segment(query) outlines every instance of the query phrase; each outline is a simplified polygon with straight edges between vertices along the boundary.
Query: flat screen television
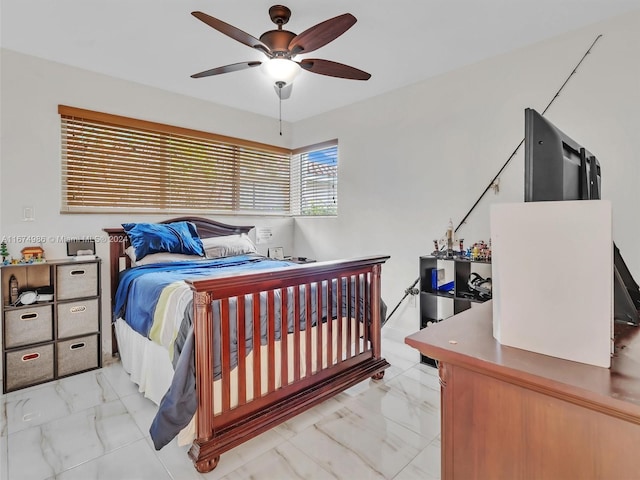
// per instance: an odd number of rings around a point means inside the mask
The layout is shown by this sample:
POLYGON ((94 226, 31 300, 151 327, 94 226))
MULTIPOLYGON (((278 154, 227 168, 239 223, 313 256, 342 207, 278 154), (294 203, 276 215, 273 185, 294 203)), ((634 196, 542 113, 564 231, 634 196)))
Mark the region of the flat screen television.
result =
MULTIPOLYGON (((601 198, 601 167, 596 157, 581 145, 576 142, 533 109, 527 108, 525 112, 525 181, 524 196, 526 201, 597 200, 601 198)), ((640 325, 640 288, 626 265, 618 248, 614 242, 614 319, 619 322, 635 325, 640 325)))

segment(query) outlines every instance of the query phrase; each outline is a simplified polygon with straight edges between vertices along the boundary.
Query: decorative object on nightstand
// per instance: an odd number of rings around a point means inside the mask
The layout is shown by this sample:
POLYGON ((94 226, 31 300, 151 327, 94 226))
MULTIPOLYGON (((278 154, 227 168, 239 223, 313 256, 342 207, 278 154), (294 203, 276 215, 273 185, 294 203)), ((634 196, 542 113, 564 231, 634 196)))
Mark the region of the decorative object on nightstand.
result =
POLYGON ((268 253, 267 257, 275 259, 282 260, 284 259, 283 247, 272 247, 268 249, 268 253))
POLYGON ((316 262, 316 260, 305 257, 292 257, 285 259, 288 261, 295 263, 301 264, 312 263, 316 262))
POLYGON ((2 257, 2 262, 4 263, 7 259, 8 256, 9 258, 9 252, 7 248, 7 245, 5 241, 2 241, 0 244, 0 254, 2 257))
POLYGON ((102 363, 101 344, 101 316, 100 259, 77 261, 65 259, 40 262, 15 264, 4 266, 0 269, 0 276, 3 288, 2 301, 2 311, 3 393, 42 383, 100 367, 102 363), (20 292, 17 301, 13 300, 11 285, 14 281, 20 292), (24 305, 19 298, 25 298, 24 305))
POLYGON ((38 246, 32 246, 28 247, 24 247, 21 251, 22 255, 22 259, 25 263, 30 262, 40 262, 44 261, 44 251, 42 247, 38 246))

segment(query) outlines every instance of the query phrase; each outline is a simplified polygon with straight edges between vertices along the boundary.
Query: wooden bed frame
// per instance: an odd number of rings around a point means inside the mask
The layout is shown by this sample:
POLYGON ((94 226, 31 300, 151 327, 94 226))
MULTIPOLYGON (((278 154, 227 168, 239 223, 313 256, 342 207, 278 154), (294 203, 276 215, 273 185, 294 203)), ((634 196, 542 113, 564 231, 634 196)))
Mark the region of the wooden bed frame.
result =
MULTIPOLYGON (((196 376, 198 407, 196 415, 196 436, 188 454, 199 472, 209 472, 215 468, 222 453, 252 438, 368 378, 380 380, 389 364, 381 355, 381 300, 380 295, 381 267, 389 256, 369 257, 307 264, 292 268, 282 268, 224 278, 207 279, 188 282, 193 291, 196 376), (366 320, 361 342, 353 342, 353 347, 343 348, 343 340, 348 346, 354 340, 350 322, 337 315, 338 328, 332 331, 331 322, 327 322, 324 342, 321 327, 314 338, 317 357, 314 363, 317 369, 312 372, 312 329, 301 330, 297 323, 293 341, 280 342, 281 360, 277 361, 274 353, 275 337, 274 292, 293 288, 292 302, 284 301, 279 305, 285 319, 287 311, 300 312, 300 292, 303 285, 307 303, 311 300, 311 285, 327 282, 328 298, 332 297, 332 280, 339 285, 346 281, 348 292, 346 300, 340 287, 336 289, 337 305, 347 300, 349 314, 356 318, 364 314, 366 320), (259 304, 258 295, 267 291, 268 327, 268 382, 263 386, 259 375, 247 375, 244 322, 236 322, 238 339, 237 391, 232 392, 238 405, 232 406, 230 352, 225 346, 229 339, 229 306, 229 300, 252 294, 254 305, 259 304), (219 299, 221 307, 221 404, 215 407, 222 412, 213 414, 213 319, 211 302, 219 299), (253 382, 253 392, 259 392, 266 387, 266 393, 254 393, 254 398, 247 399, 247 381, 253 382), (294 359, 293 376, 289 375, 291 366, 287 364, 288 348, 294 359), (300 349, 303 341, 308 355, 300 360, 300 349), (275 373, 280 372, 281 386, 276 386, 275 373), (360 296, 361 286, 367 286, 363 290, 370 293, 360 296), (330 361, 335 355, 338 363, 330 361), (301 375, 301 366, 306 373, 301 375), (346 327, 346 338, 342 338, 346 327)), ((131 266, 125 251, 129 241, 122 228, 105 229, 110 238, 110 266, 112 302, 115 295, 120 270, 131 266)), ((196 225, 200 237, 204 238, 250 232, 253 226, 233 226, 198 217, 181 217, 160 222, 190 221, 196 225)), ((253 355, 253 372, 259 372, 261 368, 260 355, 253 355)), ((254 352, 260 349, 259 335, 254 335, 254 352)), ((238 317, 244 316, 244 307, 238 303, 238 317)), ((318 305, 326 301, 318 292, 317 299, 318 305)), ((311 323, 311 312, 307 309, 307 326, 311 323)), ((326 305, 330 316, 332 307, 330 302, 326 305)), ((287 330, 283 320, 282 331, 287 330)))

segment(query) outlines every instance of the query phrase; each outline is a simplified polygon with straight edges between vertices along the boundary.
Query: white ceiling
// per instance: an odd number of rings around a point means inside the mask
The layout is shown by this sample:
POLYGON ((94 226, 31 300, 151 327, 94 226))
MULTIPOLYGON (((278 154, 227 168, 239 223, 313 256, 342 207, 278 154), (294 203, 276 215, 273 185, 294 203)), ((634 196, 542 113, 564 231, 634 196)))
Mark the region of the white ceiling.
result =
MULTIPOLYGON (((270 82, 258 68, 198 79, 189 78, 191 74, 227 64, 266 58, 263 54, 220 33, 193 17, 190 12, 199 10, 233 25, 257 38, 264 32, 276 28, 267 15, 272 0, 1 0, 1 47, 271 117, 278 117, 278 99, 270 82)), ((371 73, 373 78, 365 82, 332 78, 303 71, 295 81, 291 98, 282 103, 282 116, 285 121, 296 121, 378 95, 478 61, 528 45, 607 18, 640 8, 639 0, 378 0, 289 0, 286 4, 292 11, 291 19, 285 28, 297 34, 324 20, 346 12, 352 13, 359 21, 338 39, 308 55, 351 65, 371 73)))

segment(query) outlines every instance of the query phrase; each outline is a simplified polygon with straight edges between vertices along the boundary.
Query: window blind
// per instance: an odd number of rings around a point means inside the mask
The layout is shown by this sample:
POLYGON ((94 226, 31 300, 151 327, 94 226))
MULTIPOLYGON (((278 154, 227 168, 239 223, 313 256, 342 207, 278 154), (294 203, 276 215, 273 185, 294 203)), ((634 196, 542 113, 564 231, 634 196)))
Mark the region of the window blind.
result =
POLYGON ((338 209, 338 147, 336 140, 294 151, 292 159, 292 210, 295 215, 319 215, 336 216, 338 209))
POLYGON ((62 212, 171 212, 289 214, 291 203, 290 191, 291 151, 282 148, 219 135, 63 106, 58 106, 61 117, 62 169, 62 212))

